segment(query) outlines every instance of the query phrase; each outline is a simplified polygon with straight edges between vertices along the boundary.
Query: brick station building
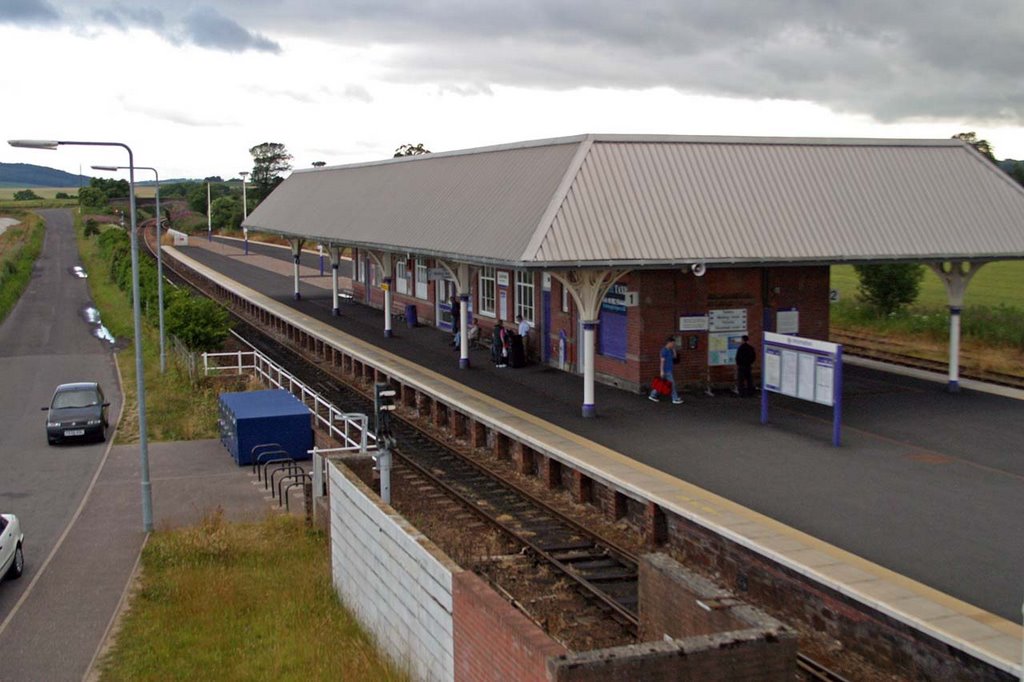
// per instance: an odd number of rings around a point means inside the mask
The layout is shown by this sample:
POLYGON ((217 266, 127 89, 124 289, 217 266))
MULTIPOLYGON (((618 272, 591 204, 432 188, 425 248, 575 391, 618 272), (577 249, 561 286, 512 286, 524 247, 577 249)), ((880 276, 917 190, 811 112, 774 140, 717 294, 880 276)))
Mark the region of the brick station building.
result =
MULTIPOLYGON (((764 330, 827 340, 829 328, 829 265, 839 263, 917 262, 932 266, 948 288, 951 316, 951 387, 956 385, 955 365, 963 291, 976 270, 987 261, 1024 257, 1024 189, 963 141, 584 135, 293 172, 245 221, 247 228, 288 237, 297 261, 303 243, 321 243, 330 254, 335 281, 334 310, 338 313, 337 268, 343 256, 353 258, 353 297, 383 310, 385 334, 391 335, 393 315, 414 307, 418 321, 451 330, 475 320, 485 332, 520 315, 534 327, 528 339, 535 360, 585 375, 583 415, 594 416, 593 381, 639 390, 658 374, 658 353, 669 335, 676 337, 681 356, 676 382, 696 386, 732 383, 734 350, 744 333, 757 345, 764 330), (453 319, 451 298, 461 299, 462 319, 453 319)), ((469 367, 468 345, 462 345, 459 366, 469 367)), ((295 296, 301 296, 296 264, 295 296)))

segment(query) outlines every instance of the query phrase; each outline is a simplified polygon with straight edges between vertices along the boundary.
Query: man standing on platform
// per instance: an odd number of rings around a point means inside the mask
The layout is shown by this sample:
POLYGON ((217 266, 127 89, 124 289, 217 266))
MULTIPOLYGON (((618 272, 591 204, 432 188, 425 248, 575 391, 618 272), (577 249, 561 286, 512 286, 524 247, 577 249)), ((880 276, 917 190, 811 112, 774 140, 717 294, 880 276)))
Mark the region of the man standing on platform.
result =
POLYGON ((745 335, 741 337, 742 343, 738 348, 735 356, 735 360, 737 368, 737 385, 735 392, 742 397, 752 395, 755 391, 752 375, 752 366, 756 360, 756 352, 752 346, 748 343, 749 337, 745 335))
MULTIPOLYGON (((671 388, 671 396, 673 404, 681 404, 685 401, 677 394, 673 373, 673 369, 675 358, 675 337, 669 336, 660 352, 660 365, 659 374, 661 378, 668 382, 671 388)), ((650 401, 659 402, 658 390, 652 390, 648 397, 650 401)))

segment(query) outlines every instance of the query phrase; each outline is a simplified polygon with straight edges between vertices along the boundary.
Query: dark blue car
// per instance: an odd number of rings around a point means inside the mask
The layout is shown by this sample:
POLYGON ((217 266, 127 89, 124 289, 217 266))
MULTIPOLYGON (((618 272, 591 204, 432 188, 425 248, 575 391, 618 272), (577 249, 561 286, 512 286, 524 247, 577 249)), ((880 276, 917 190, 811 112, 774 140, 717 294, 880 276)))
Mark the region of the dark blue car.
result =
POLYGON ((101 387, 96 382, 78 382, 58 385, 49 407, 42 407, 48 414, 46 424, 47 439, 51 445, 68 440, 105 440, 108 426, 107 411, 110 403, 105 401, 101 387))

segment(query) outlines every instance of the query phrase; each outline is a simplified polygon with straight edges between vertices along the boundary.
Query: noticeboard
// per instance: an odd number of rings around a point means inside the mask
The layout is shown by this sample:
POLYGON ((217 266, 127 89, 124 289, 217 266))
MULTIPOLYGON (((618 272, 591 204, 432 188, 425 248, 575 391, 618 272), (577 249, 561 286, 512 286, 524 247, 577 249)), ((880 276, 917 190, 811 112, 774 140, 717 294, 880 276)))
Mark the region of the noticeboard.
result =
POLYGON ((747 329, 747 311, 744 307, 737 309, 721 309, 708 311, 708 331, 713 332, 744 331, 747 329))
POLYGON ((799 337, 766 332, 764 336, 762 384, 762 423, 768 422, 768 394, 774 393, 833 407, 833 444, 839 446, 840 440, 842 365, 842 345, 799 337))

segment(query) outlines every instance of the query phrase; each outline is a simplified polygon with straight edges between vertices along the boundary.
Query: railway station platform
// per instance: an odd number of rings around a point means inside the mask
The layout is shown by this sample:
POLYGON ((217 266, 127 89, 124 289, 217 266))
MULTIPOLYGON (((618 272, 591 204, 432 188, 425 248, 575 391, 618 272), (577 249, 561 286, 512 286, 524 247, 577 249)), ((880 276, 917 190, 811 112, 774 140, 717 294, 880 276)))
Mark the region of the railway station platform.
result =
POLYGON ((597 386, 598 419, 583 419, 578 412, 582 378, 537 364, 523 369, 494 369, 483 350, 471 352, 472 368, 461 371, 448 334, 429 327, 396 326, 393 337, 384 337, 381 311, 350 301, 342 304, 340 317, 331 316, 330 277, 320 277, 316 254, 302 255, 302 301, 293 301, 290 251, 251 243, 249 256, 243 256, 239 242, 198 240, 179 251, 247 287, 372 346, 523 413, 522 428, 548 423, 572 434, 574 443, 623 456, 618 475, 629 476, 632 461, 668 475, 657 479, 660 494, 670 489, 721 518, 738 513, 718 497, 776 521, 774 551, 799 553, 810 563, 827 561, 825 543, 848 553, 845 570, 833 571, 835 581, 857 582, 864 592, 875 565, 894 573, 875 595, 884 602, 884 590, 908 589, 899 597, 912 617, 1002 659, 1020 661, 1021 567, 1024 563, 1024 543, 1020 543, 1020 519, 1024 517, 1024 459, 1020 455, 1020 399, 969 390, 949 395, 941 384, 848 364, 844 380, 843 446, 831 447, 831 413, 825 408, 772 395, 771 424, 759 424, 759 401, 731 395, 685 395, 685 405, 653 404, 644 397, 602 385, 597 386), (796 541, 799 533, 822 541, 820 548, 796 541), (928 587, 926 598, 910 581, 928 587))

